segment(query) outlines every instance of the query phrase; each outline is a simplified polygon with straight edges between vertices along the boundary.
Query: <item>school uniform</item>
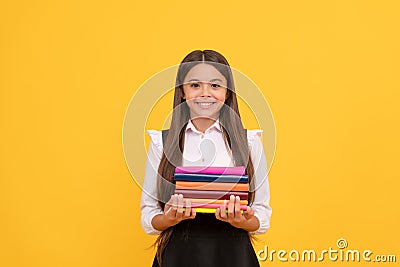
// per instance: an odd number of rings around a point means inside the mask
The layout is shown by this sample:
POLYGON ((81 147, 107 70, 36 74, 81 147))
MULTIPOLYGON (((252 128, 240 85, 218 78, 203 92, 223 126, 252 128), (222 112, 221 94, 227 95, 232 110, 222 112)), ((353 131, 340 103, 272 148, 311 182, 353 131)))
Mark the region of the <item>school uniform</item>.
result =
MULTIPOLYGON (((196 218, 184 220, 174 226, 172 237, 163 254, 163 262, 162 267, 199 266, 219 267, 224 266, 252 267, 259 266, 256 255, 249 238, 247 231, 233 226, 226 222, 221 221, 215 218, 215 214, 196 213, 196 218)), ((189 119, 185 132, 185 140, 183 156, 183 166, 234 166, 229 152, 226 148, 218 120, 203 133, 197 130, 189 119)), ((141 224, 146 233, 156 235, 162 233, 152 226, 151 221, 154 216, 164 213, 158 205, 157 194, 157 172, 163 150, 162 131, 148 130, 147 132, 151 138, 146 165, 146 170, 140 207, 141 211, 141 224)), ((254 180, 255 195, 253 203, 250 205, 254 211, 254 215, 260 221, 260 227, 250 234, 261 234, 266 232, 269 227, 272 210, 269 204, 270 195, 268 182, 266 160, 260 137, 262 130, 247 130, 248 143, 255 171, 254 180)), ((154 257, 153 267, 159 265, 154 257)))

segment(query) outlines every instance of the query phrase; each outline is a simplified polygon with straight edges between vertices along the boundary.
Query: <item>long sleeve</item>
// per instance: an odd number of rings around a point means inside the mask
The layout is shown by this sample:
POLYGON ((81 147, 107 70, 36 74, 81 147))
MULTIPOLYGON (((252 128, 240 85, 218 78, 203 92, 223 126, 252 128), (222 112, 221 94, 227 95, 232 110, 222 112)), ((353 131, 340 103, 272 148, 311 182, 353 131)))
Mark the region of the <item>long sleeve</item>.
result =
POLYGON ((157 230, 153 227, 151 222, 154 216, 158 215, 163 213, 158 203, 157 196, 157 172, 159 164, 161 160, 162 152, 162 142, 161 131, 149 130, 146 132, 151 136, 151 141, 149 147, 147 156, 145 176, 142 193, 140 205, 141 213, 141 223, 144 230, 147 234, 156 235, 160 234, 162 232, 157 230))
POLYGON ((251 206, 254 211, 254 216, 256 216, 260 223, 259 229, 249 233, 254 234, 263 234, 269 229, 270 225, 270 219, 272 212, 269 202, 270 202, 270 192, 268 178, 268 170, 266 160, 262 143, 260 137, 262 131, 258 130, 248 130, 248 137, 251 154, 255 172, 254 174, 255 184, 255 195, 254 200, 251 206))

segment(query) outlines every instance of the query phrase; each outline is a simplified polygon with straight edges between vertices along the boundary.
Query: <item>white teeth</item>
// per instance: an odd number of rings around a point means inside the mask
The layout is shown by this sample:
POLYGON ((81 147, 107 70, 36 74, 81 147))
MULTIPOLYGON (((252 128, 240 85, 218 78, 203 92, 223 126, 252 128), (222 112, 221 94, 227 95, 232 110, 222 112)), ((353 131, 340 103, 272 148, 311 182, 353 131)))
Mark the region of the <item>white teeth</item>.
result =
POLYGON ((196 103, 199 104, 200 106, 207 107, 208 107, 212 105, 214 103, 196 103))

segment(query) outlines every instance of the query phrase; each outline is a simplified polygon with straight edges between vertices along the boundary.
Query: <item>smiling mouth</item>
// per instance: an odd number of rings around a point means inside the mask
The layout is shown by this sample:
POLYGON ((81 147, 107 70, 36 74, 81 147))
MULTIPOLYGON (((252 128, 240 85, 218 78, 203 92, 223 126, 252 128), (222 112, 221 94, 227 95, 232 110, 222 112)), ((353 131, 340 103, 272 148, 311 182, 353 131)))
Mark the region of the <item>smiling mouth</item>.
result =
POLYGON ((212 105, 216 103, 217 102, 196 102, 194 103, 202 108, 208 108, 212 106, 212 105))

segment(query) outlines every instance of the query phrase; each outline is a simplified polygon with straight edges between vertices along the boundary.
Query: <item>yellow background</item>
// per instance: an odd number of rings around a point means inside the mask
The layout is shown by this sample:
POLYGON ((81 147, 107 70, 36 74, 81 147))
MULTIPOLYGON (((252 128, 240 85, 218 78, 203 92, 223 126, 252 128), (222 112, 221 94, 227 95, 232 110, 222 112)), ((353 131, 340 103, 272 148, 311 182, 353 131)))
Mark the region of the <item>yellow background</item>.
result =
MULTIPOLYGON (((124 160, 121 135, 124 113, 133 94, 145 80, 162 69, 179 63, 187 53, 195 49, 214 49, 226 56, 231 65, 245 73, 261 88, 273 111, 277 133, 277 149, 270 175, 272 217, 271 228, 255 246, 256 251, 265 247, 290 250, 336 248, 336 240, 341 237, 346 238, 350 249, 369 249, 376 254, 395 254, 400 258, 399 239, 399 160, 400 142, 399 15, 399 1, 294 1, 1 1, 0 6, 0 108, 1 112, 0 153, 0 266, 150 266, 155 251, 147 248, 154 240, 154 236, 146 235, 140 225, 140 190, 131 177, 124 160)), ((353 264, 327 261, 323 263, 296 263, 303 266, 314 265, 349 266, 353 264)), ((266 261, 261 266, 279 266, 292 264, 266 261)))

